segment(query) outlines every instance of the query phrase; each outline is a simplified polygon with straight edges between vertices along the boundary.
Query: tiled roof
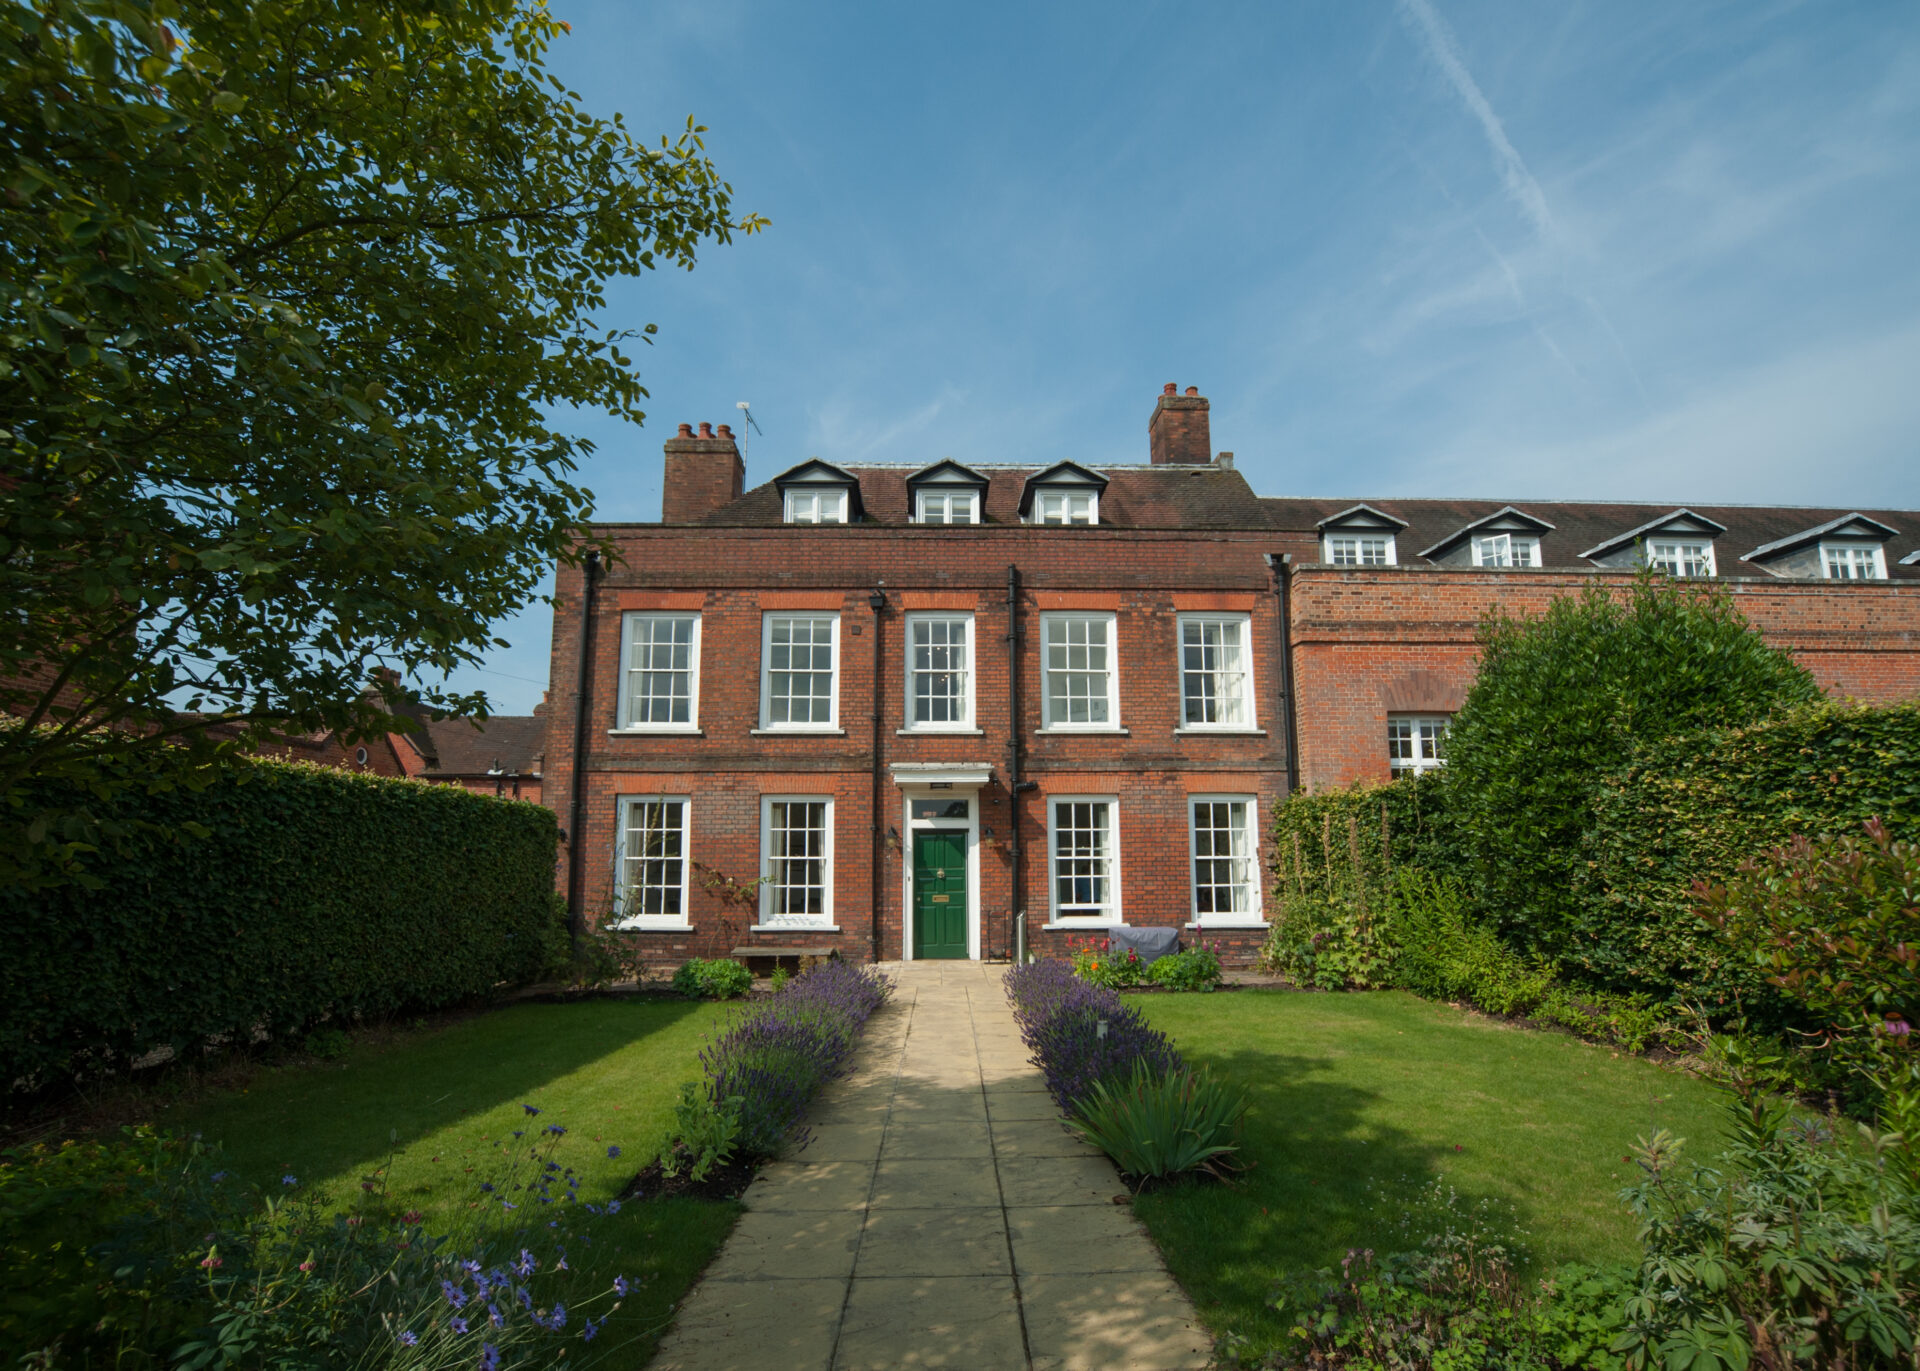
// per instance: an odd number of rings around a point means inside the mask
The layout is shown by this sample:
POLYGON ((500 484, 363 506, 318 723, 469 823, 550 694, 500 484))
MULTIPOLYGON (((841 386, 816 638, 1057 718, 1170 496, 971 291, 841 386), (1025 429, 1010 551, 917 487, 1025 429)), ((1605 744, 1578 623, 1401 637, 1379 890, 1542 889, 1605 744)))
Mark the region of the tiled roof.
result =
MULTIPOLYGON (((1154 529, 1261 529, 1268 525, 1261 503, 1238 470, 1210 465, 1089 466, 1109 482, 1100 499, 1101 525, 1154 529)), ((843 468, 859 479, 867 523, 884 525, 909 524, 908 478, 922 468, 906 466, 848 466, 843 468)), ((985 523, 1020 524, 1019 503, 1027 477, 1052 468, 1053 464, 1025 466, 971 465, 989 481, 984 507, 985 523)), ((747 491, 741 498, 707 516, 702 523, 727 526, 768 526, 782 523, 781 494, 771 482, 747 491)))
MULTIPOLYGON (((1742 560, 1747 553, 1858 512, 1898 531, 1885 546, 1889 574, 1896 579, 1920 579, 1920 565, 1900 566, 1901 558, 1920 547, 1920 511, 1857 510, 1837 508, 1635 504, 1602 502, 1406 499, 1368 499, 1364 503, 1409 524, 1396 535, 1400 560, 1414 563, 1416 551, 1439 543, 1508 504, 1551 525, 1553 530, 1540 534, 1540 553, 1544 567, 1588 568, 1594 565, 1579 554, 1684 509, 1726 527, 1715 541, 1718 566, 1723 576, 1765 576, 1765 568, 1742 560)), ((1318 523, 1361 502, 1351 497, 1327 498, 1268 497, 1259 501, 1277 533, 1318 540, 1318 523)))
POLYGON ((497 760, 501 770, 527 776, 539 774, 539 756, 544 752, 546 720, 543 715, 517 716, 494 715, 482 723, 465 719, 428 722, 426 738, 410 733, 404 740, 430 761, 424 776, 485 776, 497 760))

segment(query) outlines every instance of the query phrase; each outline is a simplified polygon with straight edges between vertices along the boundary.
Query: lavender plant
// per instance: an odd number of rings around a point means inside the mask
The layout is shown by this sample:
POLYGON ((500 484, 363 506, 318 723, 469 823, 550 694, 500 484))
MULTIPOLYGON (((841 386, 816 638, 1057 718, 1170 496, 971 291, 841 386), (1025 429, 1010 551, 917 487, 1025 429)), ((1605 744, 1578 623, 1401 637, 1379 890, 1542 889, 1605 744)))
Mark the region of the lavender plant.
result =
POLYGON ((707 1097, 717 1108, 739 1099, 737 1154, 751 1160, 777 1156, 819 1086, 845 1072, 865 1022, 889 997, 892 985, 877 971, 831 960, 803 972, 765 1002, 744 1011, 700 1056, 707 1075, 707 1097))
POLYGON ((1036 1064, 1044 1071, 1050 1093, 1063 1111, 1072 1114, 1079 1103, 1089 1097, 1096 1083, 1114 1080, 1132 1071, 1136 1062, 1160 1077, 1184 1068, 1182 1060, 1168 1038, 1148 1025, 1138 1011, 1125 1005, 1114 990, 1082 981, 1067 962, 1049 960, 1016 967, 1008 972, 1003 982, 1018 1026, 1036 1064))

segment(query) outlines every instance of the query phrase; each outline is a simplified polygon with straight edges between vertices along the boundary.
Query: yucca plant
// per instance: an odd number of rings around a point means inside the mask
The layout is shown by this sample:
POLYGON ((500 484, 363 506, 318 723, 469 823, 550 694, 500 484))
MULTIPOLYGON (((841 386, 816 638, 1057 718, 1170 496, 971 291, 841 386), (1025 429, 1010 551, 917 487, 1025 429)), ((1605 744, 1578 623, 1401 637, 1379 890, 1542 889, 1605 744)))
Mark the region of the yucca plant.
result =
POLYGON ((1078 1106, 1073 1126, 1090 1142, 1104 1150, 1136 1184, 1201 1170, 1222 1179, 1226 1172, 1240 1169, 1234 1160, 1239 1148, 1240 1128, 1248 1107, 1245 1094, 1213 1078, 1210 1072, 1181 1068, 1157 1073, 1146 1061, 1137 1061, 1126 1079, 1097 1082, 1078 1106))

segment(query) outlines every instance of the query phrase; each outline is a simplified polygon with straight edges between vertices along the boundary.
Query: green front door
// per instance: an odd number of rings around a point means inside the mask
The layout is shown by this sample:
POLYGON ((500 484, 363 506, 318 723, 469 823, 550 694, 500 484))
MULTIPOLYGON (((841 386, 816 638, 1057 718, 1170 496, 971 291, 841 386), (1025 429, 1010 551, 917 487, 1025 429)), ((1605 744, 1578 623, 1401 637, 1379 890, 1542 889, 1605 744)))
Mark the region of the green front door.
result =
POLYGON ((916 959, 968 958, 967 891, 964 831, 918 831, 913 834, 913 954, 916 959))

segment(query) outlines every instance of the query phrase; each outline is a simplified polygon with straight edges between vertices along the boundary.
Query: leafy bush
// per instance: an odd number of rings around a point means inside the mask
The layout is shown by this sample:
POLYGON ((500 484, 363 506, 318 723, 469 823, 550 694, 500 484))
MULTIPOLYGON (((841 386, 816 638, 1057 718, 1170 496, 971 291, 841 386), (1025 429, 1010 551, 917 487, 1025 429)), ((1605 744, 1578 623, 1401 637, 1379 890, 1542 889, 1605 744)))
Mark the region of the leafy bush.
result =
POLYGON ((743 963, 728 959, 709 959, 691 958, 677 969, 672 980, 672 988, 677 993, 690 998, 715 999, 730 999, 744 995, 751 986, 751 973, 743 963))
MULTIPOLYGON (((455 788, 307 766, 257 760, 194 789, 122 789, 89 801, 120 836, 87 860, 91 882, 42 891, 0 887, 0 1083, 41 1087, 117 1069, 161 1047, 186 1054, 215 1039, 248 1044, 259 1033, 297 1040, 314 1023, 432 1009, 490 994, 500 983, 530 980, 541 973, 556 926, 552 881, 558 832, 552 812, 535 804, 497 801, 455 788)), ((73 802, 44 796, 52 808, 73 802)))
MULTIPOLYGON (((218 1154, 191 1141, 131 1131, 115 1142, 15 1149, 0 1162, 0 1274, 9 1296, 0 1307, 0 1341, 29 1366, 196 1371, 211 1367, 271 1366, 288 1371, 465 1365, 545 1367, 568 1364, 568 1339, 592 1335, 604 1321, 580 1316, 624 1286, 577 1301, 570 1313, 552 1279, 562 1271, 572 1224, 558 1219, 502 1236, 482 1223, 458 1242, 425 1232, 418 1212, 404 1211, 385 1190, 383 1172, 364 1183, 350 1207, 338 1211, 327 1195, 286 1176, 279 1194, 262 1197, 217 1169, 218 1154)), ((564 1128, 552 1125, 479 1186, 474 1207, 504 1211, 535 1201, 564 1206, 572 1200, 571 1171, 553 1159, 564 1128)))
POLYGON ((865 1022, 888 998, 892 986, 879 971, 829 960, 802 972, 777 994, 747 1010, 700 1055, 707 1077, 707 1100, 717 1109, 729 1108, 738 1100, 738 1153, 754 1161, 778 1155, 818 1087, 845 1071, 865 1022))
POLYGON ((1554 978, 1550 967, 1525 959, 1506 945, 1493 930, 1472 920, 1464 884, 1452 878, 1417 869, 1403 868, 1396 872, 1391 918, 1398 954, 1393 967, 1393 983, 1429 998, 1466 1001, 1497 1015, 1530 1014, 1551 996, 1554 978))
POLYGON ((1155 1076, 1181 1070, 1183 1063, 1167 1036, 1149 1026, 1138 1011, 1124 1004, 1112 988, 1093 985, 1075 975, 1069 962, 1047 960, 1011 968, 1002 981, 1023 1038, 1045 1075, 1050 1093, 1063 1112, 1071 1114, 1079 1101, 1089 1097, 1095 1084, 1125 1075, 1142 1061, 1155 1076))
POLYGON ((1713 1012, 1734 1007, 1763 1020, 1794 1012, 1744 947, 1732 943, 1698 918, 1695 882, 1726 883, 1745 862, 1804 835, 1812 839, 1852 831, 1877 815, 1893 839, 1920 839, 1920 703, 1874 707, 1825 702, 1748 725, 1679 735, 1641 746, 1629 766, 1602 781, 1588 856, 1594 864, 1581 885, 1587 897, 1569 961, 1606 983, 1700 1001, 1713 1012))
POLYGON ((1216 988, 1223 975, 1218 953, 1214 948, 1201 944, 1188 949, 1161 957, 1148 967, 1147 978, 1151 983, 1171 991, 1209 993, 1216 988))
POLYGON ((732 1160, 740 1137, 743 1098, 736 1095, 716 1103, 696 1082, 682 1082, 679 1100, 674 1107, 676 1123, 672 1143, 661 1155, 663 1174, 670 1177, 685 1173, 696 1183, 705 1181, 715 1166, 724 1166, 732 1160))
POLYGON ((1088 939, 1084 944, 1069 938, 1071 960, 1075 975, 1093 984, 1116 989, 1137 987, 1146 978, 1148 967, 1132 946, 1118 952, 1108 947, 1104 938, 1088 939))
POLYGON ((1595 921, 1578 882, 1588 868, 1583 842, 1599 825, 1602 778, 1629 765, 1635 748, 1691 729, 1749 724, 1777 710, 1819 699, 1813 679, 1788 653, 1770 646, 1739 612, 1725 588, 1696 586, 1647 572, 1622 591, 1593 583, 1582 595, 1558 599, 1538 618, 1517 621, 1496 611, 1482 623, 1480 671, 1451 727, 1444 787, 1445 823, 1464 856, 1484 913, 1522 950, 1557 958, 1583 958, 1595 921))
POLYGON ((1074 1124, 1083 1137, 1109 1154, 1123 1174, 1142 1180, 1171 1178, 1201 1169, 1218 1177, 1238 1168, 1233 1163, 1247 1106, 1245 1092, 1232 1089, 1203 1069, 1199 1074, 1184 1068, 1156 1075, 1148 1061, 1137 1058, 1125 1080, 1097 1080, 1077 1106, 1074 1124))

